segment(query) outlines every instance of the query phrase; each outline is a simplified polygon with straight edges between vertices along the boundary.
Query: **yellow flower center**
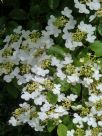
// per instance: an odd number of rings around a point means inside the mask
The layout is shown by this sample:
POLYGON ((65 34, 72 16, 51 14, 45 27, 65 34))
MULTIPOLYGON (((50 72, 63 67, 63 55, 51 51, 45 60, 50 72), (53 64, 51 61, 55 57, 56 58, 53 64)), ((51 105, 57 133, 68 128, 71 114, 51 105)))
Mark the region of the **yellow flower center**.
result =
POLYGON ((85 37, 86 36, 86 32, 83 32, 78 29, 77 30, 76 32, 72 34, 72 39, 77 42, 81 42, 85 37))
POLYGON ((28 74, 30 72, 31 66, 27 64, 23 64, 20 66, 20 70, 21 74, 28 74))
POLYGON ((69 99, 65 100, 63 103, 62 101, 62 106, 65 108, 69 109, 71 105, 71 101, 69 99))
POLYGON ((102 8, 98 10, 97 11, 96 13, 97 17, 102 17, 102 8))
POLYGON ((67 19, 63 16, 59 17, 55 20, 56 21, 52 23, 58 28, 61 28, 65 26, 65 25, 68 21, 68 19, 67 19))
POLYGON ((52 81, 50 80, 45 80, 44 84, 46 89, 51 90, 54 88, 54 85, 52 81))
POLYGON ((12 56, 12 54, 13 52, 11 48, 7 48, 7 50, 6 48, 2 54, 2 57, 6 57, 6 58, 10 56, 12 56))
POLYGON ((36 43, 39 38, 41 37, 41 33, 39 32, 33 32, 33 33, 29 35, 30 40, 35 43, 36 43))
POLYGON ((46 59, 42 61, 41 67, 45 69, 48 68, 49 68, 50 64, 51 66, 51 61, 48 59, 46 59))
POLYGON ((27 87, 27 91, 29 91, 31 93, 37 89, 38 89, 39 85, 38 83, 33 81, 32 83, 28 83, 26 87, 27 87))

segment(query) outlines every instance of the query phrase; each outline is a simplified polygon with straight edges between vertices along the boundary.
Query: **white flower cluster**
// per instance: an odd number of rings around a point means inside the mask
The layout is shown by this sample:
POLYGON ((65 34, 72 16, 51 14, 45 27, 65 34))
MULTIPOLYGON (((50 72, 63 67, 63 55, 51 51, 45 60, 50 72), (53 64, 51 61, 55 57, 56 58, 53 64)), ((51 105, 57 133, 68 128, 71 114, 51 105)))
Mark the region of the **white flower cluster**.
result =
MULTIPOLYGON (((49 123, 54 122, 51 124, 57 126, 61 123, 65 123, 63 121, 65 117, 69 117, 68 125, 72 124, 72 128, 68 129, 67 136, 102 136, 102 71, 99 62, 96 57, 91 54, 90 51, 78 58, 75 54, 78 49, 85 50, 85 44, 93 43, 96 39, 95 32, 96 27, 92 25, 81 20, 78 22, 74 18, 72 14, 72 10, 67 7, 61 12, 61 16, 57 17, 51 15, 48 21, 48 25, 45 30, 40 32, 36 30, 30 31, 24 31, 20 25, 17 29, 14 29, 14 33, 6 37, 4 41, 6 43, 3 49, 0 50, 0 74, 6 82, 10 83, 13 79, 17 79, 17 84, 22 86, 22 90, 21 97, 25 102, 19 105, 19 108, 14 111, 12 116, 8 122, 14 126, 21 125, 26 123, 37 131, 44 131, 49 123), (59 42, 60 38, 62 41, 61 46, 59 42), (55 41, 56 38, 57 44, 55 41)), ((100 3, 96 0, 79 0, 74 0, 75 4, 75 7, 79 9, 79 13, 89 14, 90 10, 96 10, 100 9, 100 3)))

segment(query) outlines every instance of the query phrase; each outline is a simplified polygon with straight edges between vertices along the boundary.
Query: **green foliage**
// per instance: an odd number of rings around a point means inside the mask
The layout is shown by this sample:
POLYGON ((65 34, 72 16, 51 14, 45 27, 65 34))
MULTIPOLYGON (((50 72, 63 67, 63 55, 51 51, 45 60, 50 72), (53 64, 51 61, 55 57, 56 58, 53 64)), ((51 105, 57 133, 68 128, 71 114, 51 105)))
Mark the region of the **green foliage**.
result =
POLYGON ((51 9, 55 9, 59 6, 60 0, 48 0, 48 4, 51 9))
POLYGON ((54 46, 56 45, 52 46, 52 47, 48 49, 47 53, 49 54, 53 54, 54 56, 60 58, 58 59, 63 59, 64 57, 65 52, 67 52, 64 48, 59 46, 60 45, 54 46))
POLYGON ((51 92, 48 92, 47 94, 47 98, 48 102, 52 104, 56 104, 57 102, 57 98, 59 97, 51 92))
POLYGON ((30 8, 30 15, 32 19, 33 19, 36 14, 36 12, 38 16, 41 12, 40 5, 36 4, 37 5, 32 5, 30 8))
POLYGON ((71 91, 75 94, 79 96, 80 96, 81 89, 81 85, 79 84, 74 85, 76 86, 71 86, 71 91))
POLYGON ((102 35, 102 17, 99 17, 101 18, 97 18, 99 19, 99 23, 97 29, 98 32, 101 37, 102 35))
POLYGON ((102 36, 102 21, 98 26, 98 31, 101 36, 102 36))
POLYGON ((96 41, 90 45, 91 50, 94 51, 94 52, 97 57, 101 57, 102 55, 102 42, 97 40, 98 41, 96 41))
POLYGON ((58 83, 61 84, 61 92, 68 92, 69 88, 70 88, 70 84, 67 84, 69 83, 65 80, 61 80, 60 78, 57 78, 56 81, 57 85, 58 83))
POLYGON ((67 134, 68 129, 67 128, 65 125, 61 124, 60 124, 57 129, 57 132, 58 136, 66 136, 67 134))
POLYGON ((16 20, 26 20, 26 18, 27 16, 25 11, 21 9, 14 9, 9 13, 8 17, 9 15, 9 18, 16 20))
MULTIPOLYGON (((12 33, 12 30, 15 28, 10 26, 12 25, 7 25, 12 23, 9 22, 16 22, 17 25, 21 25, 25 28, 23 29, 28 29, 32 30, 35 29, 40 30, 46 26, 47 20, 52 14, 55 15, 59 15, 61 9, 68 5, 68 7, 71 3, 69 5, 69 2, 65 0, 61 1, 62 0, 28 0, 23 1, 19 0, 4 0, 3 3, 1 1, 0 6, 0 26, 2 21, 2 27, 5 28, 5 35, 12 33)), ((14 27, 14 24, 13 25, 14 27)))
POLYGON ((67 126, 67 128, 70 129, 68 130, 73 129, 73 125, 72 120, 70 117, 71 116, 66 115, 64 117, 63 115, 62 121, 65 126, 67 126))
POLYGON ((74 65, 79 66, 80 66, 86 62, 87 62, 88 58, 89 60, 87 53, 88 53, 88 49, 86 48, 82 48, 80 49, 79 47, 78 51, 77 49, 75 54, 73 54, 74 61, 74 65), (84 58, 84 61, 80 63, 80 59, 83 58, 84 58))
POLYGON ((51 132, 55 129, 56 125, 54 121, 53 120, 49 120, 47 126, 47 127, 48 132, 51 132))

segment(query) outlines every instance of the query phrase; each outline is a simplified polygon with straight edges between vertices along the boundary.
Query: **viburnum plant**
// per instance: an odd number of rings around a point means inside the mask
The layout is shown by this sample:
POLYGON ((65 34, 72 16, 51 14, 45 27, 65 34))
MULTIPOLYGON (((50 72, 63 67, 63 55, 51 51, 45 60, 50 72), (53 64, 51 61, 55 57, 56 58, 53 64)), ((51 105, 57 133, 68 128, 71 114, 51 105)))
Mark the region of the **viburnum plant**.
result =
POLYGON ((14 30, 12 34, 7 36, 4 40, 5 46, 0 51, 0 74, 3 78, 8 83, 15 79, 16 79, 18 86, 22 87, 21 97, 25 103, 19 104, 19 108, 18 108, 13 112, 9 122, 12 126, 16 126, 20 125, 27 124, 32 127, 36 131, 46 131, 51 132, 55 129, 57 132, 58 136, 102 136, 102 57, 102 43, 98 36, 97 31, 97 24, 98 20, 102 15, 101 2, 97 0, 74 0, 74 4, 71 10, 69 7, 65 7, 61 14, 57 16, 51 15, 48 21, 48 25, 46 26, 45 30, 39 31, 40 30, 27 31, 23 30, 21 26, 14 30))

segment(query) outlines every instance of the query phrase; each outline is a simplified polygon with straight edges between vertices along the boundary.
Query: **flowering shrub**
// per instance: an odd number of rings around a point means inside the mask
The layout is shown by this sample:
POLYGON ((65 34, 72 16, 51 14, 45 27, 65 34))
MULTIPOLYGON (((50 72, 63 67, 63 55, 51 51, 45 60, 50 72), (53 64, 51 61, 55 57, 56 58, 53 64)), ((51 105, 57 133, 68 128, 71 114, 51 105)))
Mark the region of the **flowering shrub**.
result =
POLYGON ((9 122, 12 126, 16 126, 20 125, 27 124, 32 127, 36 131, 46 131, 51 132, 56 128, 58 136, 102 136, 102 57, 102 43, 97 33, 102 35, 101 30, 97 24, 97 23, 102 15, 101 4, 98 0, 79 0, 81 1, 75 0, 72 9, 65 7, 61 14, 57 16, 51 15, 48 21, 48 23, 45 29, 41 31, 37 30, 30 31, 23 30, 21 26, 14 30, 12 34, 7 36, 4 40, 5 46, 0 51, 0 75, 4 78, 2 79, 8 83, 15 79, 19 87, 20 85, 22 89, 21 97, 25 102, 18 105, 20 106, 13 112, 9 122), (99 30, 97 31, 97 25, 99 30))

